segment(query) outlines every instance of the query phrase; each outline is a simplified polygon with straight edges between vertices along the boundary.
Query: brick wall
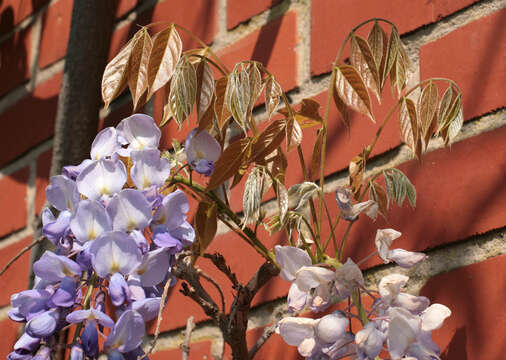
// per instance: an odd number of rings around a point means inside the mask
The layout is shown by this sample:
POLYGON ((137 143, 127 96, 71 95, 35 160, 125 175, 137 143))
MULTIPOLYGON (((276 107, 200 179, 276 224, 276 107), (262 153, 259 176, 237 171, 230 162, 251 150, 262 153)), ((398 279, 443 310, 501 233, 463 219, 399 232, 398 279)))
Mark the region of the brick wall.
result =
MULTIPOLYGON (((376 149, 368 171, 374 172, 386 167, 399 166, 411 179, 418 191, 418 207, 414 210, 407 207, 393 210, 388 223, 380 219, 375 224, 364 221, 351 232, 352 244, 348 254, 358 260, 373 250, 373 233, 379 227, 392 227, 404 233, 398 246, 428 253, 428 261, 411 273, 410 291, 428 296, 435 302, 447 304, 454 312, 443 328, 435 332, 435 340, 442 348, 446 359, 499 359, 503 357, 506 322, 502 309, 505 295, 506 260, 506 116, 504 91, 506 50, 506 1, 440 0, 301 0, 297 1, 267 0, 250 1, 234 0, 120 0, 110 54, 115 54, 140 24, 162 21, 175 21, 190 29, 211 45, 228 66, 244 58, 262 61, 276 75, 295 103, 309 96, 323 102, 333 59, 342 40, 353 26, 370 17, 384 17, 396 23, 411 56, 413 79, 442 76, 455 80, 463 90, 464 128, 451 149, 444 149, 441 140, 433 141, 421 165, 412 158, 407 147, 400 143, 398 126, 395 121, 389 123, 376 149)), ((3 129, 0 147, 0 264, 4 264, 22 248, 31 242, 36 218, 43 205, 51 158, 54 122, 72 10, 72 0, 5 0, 0 3, 0 119, 3 129)), ((178 293, 176 286, 170 294, 154 359, 179 358, 182 328, 188 316, 193 314, 198 323, 193 335, 190 359, 212 358, 220 354, 223 343, 217 330, 198 307, 178 293)), ((344 131, 335 111, 330 111, 327 180, 328 199, 333 197, 332 191, 345 182, 347 163, 375 133, 377 127, 357 116, 353 118, 349 136, 344 131)), ((28 281, 29 255, 24 255, 0 280, 3 290, 0 300, 0 357, 6 357, 16 339, 18 326, 7 318, 10 294, 25 289, 28 281)), ((272 314, 283 305, 289 284, 276 278, 259 295, 250 318, 248 340, 251 346, 262 333, 262 328, 272 322, 272 314)), ((222 231, 210 247, 226 255, 239 280, 246 281, 261 263, 262 259, 231 235, 222 231)), ((274 335, 256 356, 260 359, 296 359, 296 350, 274 335)), ((108 126, 130 113, 129 99, 124 95, 100 115, 108 126)), ((393 266, 380 266, 376 259, 366 264, 368 281, 374 283, 393 266)), ((305 131, 304 157, 310 159, 315 133, 305 131)), ((383 107, 376 109, 380 119, 392 103, 387 94, 383 107)), ((161 116, 160 100, 155 99, 152 110, 158 122, 161 116)), ((291 173, 286 180, 291 184, 301 181, 301 174, 291 173)), ((162 142, 168 144, 175 128, 168 126, 162 142)), ((281 237, 266 237, 269 246, 279 242, 281 237)), ((231 303, 231 289, 224 285, 227 304, 231 303)), ((201 266, 210 273, 214 271, 203 261, 201 266)), ((182 37, 187 48, 193 45, 188 38, 182 37)), ((234 198, 242 198, 242 193, 236 192, 234 198)), ((288 161, 296 161, 293 154, 288 161)))

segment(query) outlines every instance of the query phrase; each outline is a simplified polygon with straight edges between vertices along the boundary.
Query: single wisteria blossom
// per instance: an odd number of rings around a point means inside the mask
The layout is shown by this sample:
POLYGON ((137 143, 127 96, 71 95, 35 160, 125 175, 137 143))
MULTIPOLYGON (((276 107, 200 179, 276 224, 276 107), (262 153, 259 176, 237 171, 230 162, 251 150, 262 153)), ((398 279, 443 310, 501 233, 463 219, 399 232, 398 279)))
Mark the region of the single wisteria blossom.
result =
POLYGON ((79 175, 76 180, 77 187, 80 193, 91 200, 99 200, 103 195, 110 196, 119 192, 126 182, 127 178, 125 165, 120 160, 115 160, 101 159, 92 163, 83 170, 79 175))
POLYGON ((122 120, 116 128, 117 130, 119 142, 123 145, 127 145, 127 149, 121 149, 118 153, 122 156, 129 156, 131 151, 139 150, 152 149, 158 148, 161 135, 161 131, 155 123, 152 117, 144 114, 135 114, 122 120))
POLYGON ((401 236, 401 233, 392 229, 378 229, 375 238, 375 244, 377 248, 379 257, 386 263, 393 261, 403 268, 408 268, 417 264, 426 259, 427 255, 417 252, 412 252, 402 249, 396 249, 390 250, 390 246, 394 240, 401 236))
POLYGON ((140 278, 142 286, 146 287, 158 285, 164 279, 167 272, 169 268, 169 255, 164 248, 160 248, 148 252, 144 254, 142 262, 135 270, 135 272, 140 278))
POLYGON ((364 287, 364 281, 363 277, 362 272, 358 266, 349 258, 348 258, 346 262, 340 267, 335 271, 335 286, 339 296, 343 298, 350 296, 355 288, 360 288, 364 287))
POLYGON ((279 321, 276 331, 288 345, 297 346, 299 353, 303 356, 311 356, 316 345, 315 336, 315 325, 317 320, 306 318, 287 317, 279 321))
POLYGON ((77 187, 75 182, 65 176, 61 175, 57 175, 50 178, 50 185, 46 189, 46 195, 47 199, 58 211, 70 210, 72 213, 80 199, 77 187))
POLYGON ((42 234, 55 245, 64 237, 67 236, 71 219, 73 215, 70 210, 64 210, 59 213, 57 219, 55 217, 49 208, 45 208, 42 213, 42 234))
POLYGON ((82 244, 88 241, 93 240, 103 233, 112 230, 112 222, 104 206, 100 202, 92 200, 84 200, 79 203, 74 216, 70 222, 70 228, 78 241, 82 244))
POLYGON ((376 358, 382 350, 383 344, 386 338, 386 335, 378 329, 375 322, 369 322, 359 331, 357 333, 355 337, 355 342, 357 345, 357 355, 359 360, 372 360, 376 358))
POLYGON ((77 310, 73 312, 66 316, 66 321, 70 323, 79 323, 85 321, 97 321, 100 325, 111 328, 115 325, 113 321, 108 315, 97 309, 91 308, 86 310, 77 310))
POLYGON ((141 262, 141 253, 132 237, 125 233, 120 231, 113 231, 104 233, 91 243, 89 250, 92 257, 92 266, 99 276, 103 278, 110 274, 118 272, 124 275, 128 274, 138 266, 141 262))
POLYGON ((30 289, 32 290, 27 290, 11 295, 11 308, 8 314, 11 320, 20 322, 23 321, 27 321, 39 314, 49 309, 48 302, 53 293, 51 291, 40 289, 30 289))
POLYGON ((210 135, 207 131, 203 130, 197 133, 197 129, 193 129, 188 135, 185 141, 185 149, 188 163, 197 172, 206 176, 210 176, 214 169, 214 163, 217 161, 221 154, 221 146, 215 138, 210 135))
POLYGON ((118 138, 116 129, 112 127, 107 127, 98 133, 94 140, 92 144, 91 149, 90 155, 92 160, 98 160, 112 155, 121 149, 121 145, 118 141, 118 138))
POLYGON ((122 313, 108 337, 105 343, 105 348, 111 350, 115 349, 122 353, 125 353, 133 350, 139 346, 145 333, 145 329, 144 320, 141 314, 133 310, 128 310, 122 313))
POLYGON ((157 149, 147 149, 149 150, 137 151, 131 151, 131 159, 133 163, 130 173, 133 182, 138 189, 144 190, 153 185, 159 186, 163 185, 170 173, 171 167, 169 159, 159 157, 161 152, 157 149))
POLYGON ((81 334, 81 341, 84 352, 88 357, 92 358, 96 358, 98 355, 98 334, 96 321, 92 320, 87 321, 81 334))
POLYGON ((423 296, 417 296, 401 292, 401 288, 406 284, 409 278, 406 276, 399 274, 391 274, 382 278, 378 287, 383 303, 388 306, 400 307, 409 311, 414 314, 418 314, 425 310, 429 306, 430 302, 429 299, 423 296))
POLYGON ((114 230, 129 231, 136 229, 142 229, 149 225, 152 218, 152 209, 146 198, 140 190, 132 189, 124 189, 111 199, 107 207, 107 211, 111 218, 114 230))
POLYGON ((312 264, 311 258, 305 250, 290 246, 284 246, 276 245, 274 249, 277 263, 280 265, 281 269, 280 275, 284 280, 289 281, 294 281, 296 278, 296 274, 299 269, 305 266, 311 266, 312 264))
POLYGON ((81 268, 76 262, 64 256, 57 255, 50 251, 45 251, 39 260, 34 263, 33 268, 34 273, 42 279, 51 282, 57 282, 63 280, 67 276, 77 276, 81 274, 81 268))
POLYGON ((377 216, 378 210, 378 205, 374 200, 369 200, 355 204, 353 204, 353 198, 351 190, 348 188, 343 187, 339 187, 336 192, 336 198, 338 207, 341 211, 341 217, 348 221, 355 221, 358 217, 359 214, 363 212, 372 219, 375 220, 377 216))
POLYGON ((141 314, 145 322, 147 322, 157 317, 160 307, 161 297, 156 297, 152 298, 146 298, 135 301, 130 305, 131 309, 136 311, 141 314))

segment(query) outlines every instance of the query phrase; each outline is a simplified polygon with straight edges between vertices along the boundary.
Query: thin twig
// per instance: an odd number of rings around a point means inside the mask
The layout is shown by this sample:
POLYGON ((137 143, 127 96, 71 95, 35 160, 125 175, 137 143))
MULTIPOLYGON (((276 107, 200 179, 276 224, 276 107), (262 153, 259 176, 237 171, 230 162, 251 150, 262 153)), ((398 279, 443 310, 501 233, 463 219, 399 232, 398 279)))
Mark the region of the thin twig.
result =
POLYGON ((212 254, 207 253, 203 255, 204 258, 208 258, 216 267, 219 270, 224 274, 225 274, 232 284, 234 288, 236 286, 239 284, 236 275, 232 271, 230 267, 226 264, 226 261, 224 257, 220 254, 216 252, 212 254))
POLYGON ((199 275, 206 280, 213 284, 215 288, 216 288, 219 294, 221 299, 222 311, 225 312, 226 308, 225 304, 225 300, 224 295, 218 283, 209 275, 205 273, 202 269, 198 268, 197 271, 198 275, 199 275))
POLYGON ((0 272, 0 276, 2 276, 5 271, 16 261, 24 254, 30 250, 35 246, 44 240, 45 238, 46 237, 42 236, 24 248, 16 255, 4 266, 0 272))
POLYGON ((183 342, 180 346, 182 353, 181 360, 187 360, 189 356, 190 349, 191 335, 195 327, 194 321, 194 317, 190 316, 187 320, 186 324, 186 328, 184 332, 185 333, 185 337, 183 342))
POLYGON ((275 331, 277 326, 277 323, 274 324, 265 328, 264 331, 262 335, 252 347, 249 351, 248 353, 249 355, 250 360, 251 359, 255 356, 258 351, 264 344, 272 335, 275 331))
POLYGON ((162 319, 162 314, 165 303, 165 301, 167 297, 171 282, 169 278, 164 287, 163 293, 161 298, 160 305, 157 318, 157 323, 153 340, 152 341, 150 347, 146 353, 146 357, 147 356, 152 353, 156 345, 157 340, 160 332, 160 327, 162 319))

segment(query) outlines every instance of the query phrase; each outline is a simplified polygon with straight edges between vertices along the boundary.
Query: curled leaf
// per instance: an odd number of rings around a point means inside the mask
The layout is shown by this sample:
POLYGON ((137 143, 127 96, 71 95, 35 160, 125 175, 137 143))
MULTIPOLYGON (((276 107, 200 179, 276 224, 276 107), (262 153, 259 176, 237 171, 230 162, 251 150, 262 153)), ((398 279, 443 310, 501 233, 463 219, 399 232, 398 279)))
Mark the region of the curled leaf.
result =
POLYGON ((172 115, 180 127, 186 118, 190 115, 196 99, 196 94, 197 80, 194 66, 188 61, 187 57, 182 57, 178 63, 170 84, 169 104, 172 115))
POLYGON ((345 65, 336 67, 336 90, 339 96, 344 102, 348 106, 357 111, 368 116, 374 123, 375 121, 372 112, 370 97, 366 87, 360 75, 353 66, 345 65))
POLYGON ((310 169, 311 179, 315 180, 319 177, 320 173, 321 156, 321 152, 323 140, 323 131, 319 130, 316 138, 312 154, 311 166, 310 169))
POLYGON ((198 63, 196 72, 197 80, 197 90, 196 94, 197 108, 198 119, 200 123, 200 121, 204 115, 211 104, 215 89, 215 83, 213 73, 208 63, 204 58, 198 63))
POLYGON ((246 181, 244 189, 243 198, 244 223, 243 226, 244 228, 250 221, 258 221, 260 218, 260 209, 261 201, 265 191, 266 186, 265 175, 264 170, 258 167, 254 167, 250 173, 246 181))
POLYGON ((351 39, 351 61, 360 75, 361 75, 366 86, 374 92, 379 102, 381 101, 380 94, 380 79, 377 64, 371 49, 367 41, 358 35, 353 35, 351 39))
POLYGON ((290 187, 288 191, 289 203, 289 207, 294 209, 294 211, 297 211, 304 207, 311 198, 320 191, 320 187, 313 182, 304 182, 300 184, 296 184, 290 187))
POLYGON ((375 182, 370 182, 369 191, 369 195, 371 200, 372 200, 378 204, 378 210, 381 215, 386 218, 388 213, 389 199, 385 189, 381 186, 375 182))
POLYGON ((126 86, 128 77, 128 66, 134 44, 137 37, 141 30, 139 30, 134 36, 121 50, 107 65, 104 71, 101 87, 102 96, 106 109, 112 101, 123 91, 126 86))
POLYGON ((417 114, 414 102, 408 98, 402 98, 401 108, 399 114, 399 121, 401 133, 401 140, 409 146, 418 159, 419 157, 420 159, 421 153, 420 128, 419 130, 418 126, 417 114))
POLYGON ((428 85, 423 89, 418 102, 418 113, 420 125, 421 129, 420 129, 422 138, 425 140, 425 147, 428 143, 428 140, 432 134, 436 126, 437 119, 438 105, 438 88, 434 82, 430 81, 428 85))
POLYGON ((158 33, 153 38, 153 44, 150 57, 149 56, 148 77, 148 83, 150 94, 151 95, 166 84, 170 79, 174 72, 182 51, 182 42, 178 33, 173 24, 172 25, 158 33))
POLYGON ((221 129, 229 118, 230 118, 231 114, 227 108, 225 99, 227 86, 228 82, 228 77, 222 77, 215 82, 215 95, 216 97, 214 105, 214 109, 218 122, 220 129, 221 129))
POLYGON ((152 41, 146 29, 144 29, 138 37, 133 45, 132 51, 129 62, 128 71, 128 84, 132 97, 135 112, 138 107, 144 103, 140 101, 148 87, 148 66, 152 45, 152 41))
POLYGON ((282 92, 282 89, 278 82, 271 76, 269 76, 266 81, 265 90, 265 104, 267 112, 270 117, 279 103, 282 92))
POLYGON ((276 181, 277 189, 277 198, 279 210, 279 217, 281 226, 282 226, 286 223, 288 210, 288 193, 284 185, 278 180, 276 181))
POLYGON ((225 103, 228 109, 239 126, 246 132, 246 124, 250 110, 249 112, 250 97, 251 99, 249 76, 247 70, 243 68, 240 71, 236 65, 236 69, 229 75, 229 77, 226 89, 225 99, 225 103))

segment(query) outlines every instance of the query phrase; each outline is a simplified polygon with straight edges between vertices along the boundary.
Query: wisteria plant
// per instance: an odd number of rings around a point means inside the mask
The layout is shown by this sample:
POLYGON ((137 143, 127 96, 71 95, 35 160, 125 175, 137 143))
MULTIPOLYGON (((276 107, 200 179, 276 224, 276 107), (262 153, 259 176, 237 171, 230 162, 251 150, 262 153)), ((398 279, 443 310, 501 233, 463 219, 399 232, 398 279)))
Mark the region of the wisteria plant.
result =
MULTIPOLYGON (((445 79, 426 79, 407 90, 409 59, 396 27, 385 19, 371 19, 355 27, 347 36, 334 63, 323 117, 319 111, 320 106, 314 99, 304 99, 297 108, 292 105, 273 74, 257 61, 241 61, 230 72, 210 48, 186 30, 174 23, 152 36, 149 27, 142 27, 106 67, 102 83, 102 96, 106 107, 129 86, 135 114, 99 132, 91 146, 90 159, 64 168, 62 174, 52 177, 45 193, 51 206, 42 212, 42 235, 54 245, 32 265, 36 278, 34 287, 11 296, 10 319, 27 324, 8 359, 49 359, 62 350, 72 359, 96 358, 102 354, 111 359, 147 358, 155 346, 168 289, 182 279, 180 291, 198 304, 220 329, 235 359, 251 359, 275 329, 288 345, 295 346, 305 359, 439 359, 440 349, 431 339, 431 331, 440 327, 451 311, 445 306, 402 291, 409 277, 394 273, 381 278, 376 290, 366 288, 360 266, 366 259, 344 259, 350 229, 362 214, 375 220, 378 215, 386 217, 392 204, 402 205, 407 199, 414 208, 417 192, 407 177, 396 168, 366 173, 366 165, 387 122, 397 113, 402 141, 411 148, 415 157, 421 159, 433 135, 440 135, 448 146, 462 127, 461 91, 453 81, 445 79), (335 201, 325 201, 325 162, 327 155, 327 133, 330 108, 335 105, 347 127, 351 110, 377 121, 371 105, 370 92, 380 100, 388 78, 398 100, 381 123, 373 139, 349 164, 349 185, 337 188, 335 201), (249 350, 246 343, 248 313, 256 293, 276 275, 291 283, 285 315, 249 350), (241 284, 221 254, 206 252, 217 231, 219 221, 266 260, 247 284, 241 284), (194 263, 199 256, 208 260, 232 282, 235 299, 228 309, 210 296, 206 286, 220 286, 194 263), (171 149, 159 149, 162 126, 173 120, 181 128, 192 115, 198 124, 181 143, 175 140, 171 149), (164 99, 163 118, 156 121, 150 116, 136 112, 158 91, 164 99), (301 145, 305 131, 318 131, 310 164, 305 163, 301 145), (230 189, 244 183, 243 213, 234 213, 229 204, 230 189), (263 225, 271 233, 282 231, 284 242, 270 249, 257 231, 263 225), (186 32, 203 46, 185 52, 178 31, 186 32), (158 319, 154 339, 142 347, 147 322, 158 319), (301 173, 305 181, 288 187, 285 181, 287 171, 301 173), (278 203, 276 212, 268 211, 261 204, 268 195, 278 203), (188 196, 199 204, 191 222, 188 196), (346 222, 344 236, 338 239, 335 230, 339 222, 346 222), (288 163, 286 154, 292 151, 298 154, 299 164, 288 163), (339 218, 331 219, 330 207, 338 207, 339 218), (253 109, 265 119, 261 127, 253 114, 253 109), (298 317, 327 310, 327 316, 298 317), (349 58, 341 62, 345 45, 349 45, 349 58), (361 325, 350 327, 351 319, 358 319, 361 325), (369 297, 373 305, 366 307, 363 296, 369 297), (357 33, 368 29, 367 38, 357 33)), ((393 229, 378 229, 374 240, 380 260, 408 269, 426 259, 424 254, 391 247, 401 233, 393 229)))

